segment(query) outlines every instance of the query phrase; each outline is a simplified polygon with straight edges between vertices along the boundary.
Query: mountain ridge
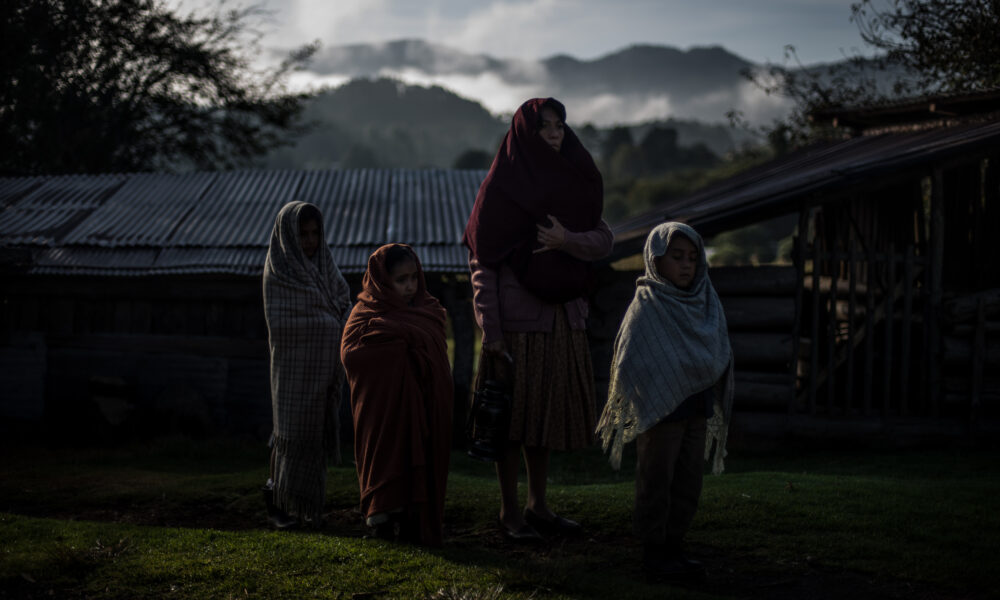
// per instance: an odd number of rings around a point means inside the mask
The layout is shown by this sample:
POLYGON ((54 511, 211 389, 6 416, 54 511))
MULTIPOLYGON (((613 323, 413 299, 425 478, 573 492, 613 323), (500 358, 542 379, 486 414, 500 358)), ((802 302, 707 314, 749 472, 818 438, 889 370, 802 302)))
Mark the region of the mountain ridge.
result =
POLYGON ((697 46, 684 50, 668 45, 636 44, 585 61, 562 53, 538 60, 496 58, 484 53, 472 54, 445 45, 412 38, 374 44, 348 44, 321 49, 306 69, 317 76, 369 77, 392 77, 410 83, 442 85, 465 97, 477 100, 495 114, 511 114, 519 103, 514 97, 552 96, 561 99, 582 120, 604 125, 667 118, 695 119, 715 123, 724 122, 728 110, 742 110, 752 122, 767 122, 787 111, 787 101, 766 96, 745 79, 742 72, 759 66, 717 45, 697 46))
MULTIPOLYGON (((441 86, 418 86, 387 78, 356 78, 339 87, 324 90, 306 104, 305 120, 314 124, 314 128, 291 146, 276 149, 262 161, 262 165, 273 168, 397 167, 402 168, 451 167, 464 152, 477 151, 492 157, 510 124, 509 120, 492 114, 476 101, 462 97, 441 86)), ((679 146, 703 144, 719 156, 737 147, 745 138, 726 126, 670 119, 635 123, 630 128, 636 141, 654 125, 675 129, 679 146)), ((607 134, 587 123, 574 120, 570 122, 579 134, 591 140, 589 148, 596 156, 600 150, 599 140, 607 134)))

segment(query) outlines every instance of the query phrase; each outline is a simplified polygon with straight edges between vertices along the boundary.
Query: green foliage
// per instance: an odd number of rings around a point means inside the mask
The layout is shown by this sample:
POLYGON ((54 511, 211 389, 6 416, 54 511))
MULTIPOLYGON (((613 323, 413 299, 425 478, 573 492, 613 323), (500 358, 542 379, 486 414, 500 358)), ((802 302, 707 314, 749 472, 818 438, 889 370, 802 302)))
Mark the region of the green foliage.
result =
POLYGON ((883 53, 887 62, 901 65, 918 76, 905 91, 934 90, 944 92, 964 92, 1000 87, 1000 3, 995 0, 894 0, 889 9, 879 9, 872 0, 865 0, 852 6, 852 19, 858 24, 863 41, 883 53))
POLYGON ((645 161, 642 151, 637 146, 622 144, 613 152, 606 161, 607 167, 605 170, 606 176, 611 179, 631 179, 639 177, 645 173, 645 161))
POLYGON ((5 148, 0 161, 0 174, 11 175, 159 170, 186 167, 209 169, 243 165, 300 132, 298 120, 305 95, 288 93, 283 85, 288 74, 306 61, 318 45, 308 45, 292 52, 280 67, 261 72, 250 63, 260 35, 253 29, 263 14, 255 7, 228 8, 221 2, 214 13, 178 15, 161 0, 12 0, 3 3, 0 36, 4 39, 0 62, 5 78, 0 90, 0 144, 5 148))
POLYGON ((653 171, 664 171, 675 162, 679 151, 677 139, 678 135, 677 130, 657 125, 649 130, 640 143, 641 153, 646 157, 647 167, 653 171))
POLYGON ((769 263, 773 261, 776 255, 776 244, 771 237, 770 232, 763 226, 759 224, 754 224, 749 226, 719 234, 706 241, 706 245, 711 247, 714 251, 711 260, 713 266, 742 265, 748 264, 757 265, 769 263))
POLYGON ((493 161, 494 155, 483 150, 471 149, 464 152, 458 156, 452 166, 454 169, 482 170, 489 169, 493 161))
MULTIPOLYGON (((712 183, 726 179, 769 159, 771 155, 767 149, 758 148, 731 155, 721 160, 712 155, 708 165, 681 167, 659 174, 641 176, 636 178, 616 177, 614 169, 609 169, 605 181, 605 219, 614 223, 682 198, 712 183)), ((678 153, 686 152, 681 149, 678 153)))
POLYGON ((605 186, 605 219, 613 223, 643 212, 661 204, 687 195, 696 189, 717 178, 712 168, 725 163, 702 142, 686 147, 678 145, 678 129, 654 122, 651 126, 641 128, 644 132, 639 143, 634 145, 631 127, 617 127, 607 130, 599 141, 602 152, 598 162, 604 176, 605 186))
POLYGON ((633 141, 631 131, 628 127, 620 126, 616 126, 607 131, 601 142, 600 151, 600 156, 606 158, 611 157, 623 146, 629 147, 633 145, 633 141))
MULTIPOLYGON (((893 0, 877 3, 873 0, 864 0, 852 6, 851 19, 857 24, 863 40, 876 54, 874 58, 854 57, 843 63, 806 69, 797 60, 795 67, 771 65, 760 71, 744 71, 745 76, 768 93, 785 95, 794 101, 795 107, 787 119, 761 128, 778 154, 817 139, 836 138, 844 134, 824 124, 813 122, 809 116, 819 110, 876 104, 907 96, 935 93, 966 92, 991 89, 1000 86, 1000 3, 995 0, 893 0)), ((732 121, 746 125, 737 112, 729 114, 732 121)), ((794 47, 786 47, 786 60, 795 58, 794 47)))

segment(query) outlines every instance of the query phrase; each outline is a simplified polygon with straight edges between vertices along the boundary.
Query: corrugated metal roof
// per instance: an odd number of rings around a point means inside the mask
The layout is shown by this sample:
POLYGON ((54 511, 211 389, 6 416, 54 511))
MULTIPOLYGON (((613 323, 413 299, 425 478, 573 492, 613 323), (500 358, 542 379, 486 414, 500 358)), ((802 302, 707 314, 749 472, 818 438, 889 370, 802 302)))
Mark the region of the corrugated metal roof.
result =
POLYGON ((7 204, 11 204, 32 191, 44 182, 45 177, 26 177, 22 178, 12 178, 8 180, 4 186, 0 187, 0 209, 6 208, 7 204))
POLYGON ((286 202, 296 199, 302 173, 294 171, 237 171, 217 174, 212 184, 169 241, 170 245, 181 246, 238 246, 267 244, 275 215, 286 202))
MULTIPOLYGON (((107 200, 110 196, 124 181, 124 177, 119 175, 102 175, 98 176, 69 176, 48 178, 28 194, 5 207, 0 216, 0 242, 9 245, 23 244, 28 245, 51 245, 59 241, 76 225, 107 200)), ((7 189, 24 186, 23 179, 14 179, 10 187, 3 185, 1 195, 7 195, 7 189)))
POLYGON ((796 210, 800 201, 817 192, 831 193, 862 182, 869 182, 887 174, 919 169, 965 154, 980 152, 1000 145, 1000 121, 905 133, 893 133, 852 138, 807 148, 717 183, 684 198, 665 204, 613 227, 616 237, 615 257, 637 252, 649 231, 658 224, 670 220, 683 220, 708 235, 796 210))
POLYGON ((195 173, 187 175, 157 174, 140 174, 130 176, 121 189, 62 240, 63 244, 82 244, 106 247, 135 246, 163 246, 170 243, 170 238, 192 209, 203 197, 217 174, 195 173))
POLYGON ((47 249, 39 253, 35 258, 34 263, 36 268, 45 268, 50 270, 99 269, 104 269, 128 271, 135 273, 148 270, 153 264, 159 251, 155 249, 138 249, 132 248, 124 249, 92 248, 66 248, 61 247, 47 249))
POLYGON ((345 171, 307 172, 297 199, 316 204, 324 215, 327 238, 329 243, 336 246, 379 245, 384 243, 390 217, 392 171, 367 169, 345 171))
MULTIPOLYGON (((44 249, 36 257, 30 273, 93 276, 153 276, 187 274, 223 274, 260 276, 267 252, 267 247, 227 248, 195 248, 189 247, 161 249, 69 247, 44 249)), ((467 268, 467 252, 463 246, 424 246, 414 245, 414 249, 420 258, 424 269, 429 272, 465 272, 467 268)), ((360 274, 364 272, 369 257, 378 245, 330 247, 334 258, 344 274, 360 274)))
POLYGON ((217 248, 194 248, 184 247, 163 249, 151 267, 151 273, 184 272, 225 272, 255 274, 262 271, 267 252, 267 246, 259 247, 217 248))
POLYGON ((485 171, 360 169, 328 171, 241 171, 214 173, 106 175, 0 179, 0 246, 36 248, 32 273, 96 275, 138 275, 220 273, 255 275, 261 271, 274 219, 281 206, 294 199, 315 203, 324 214, 328 243, 344 273, 362 273, 371 252, 382 244, 395 241, 414 245, 429 272, 466 272, 466 254, 460 238, 485 171))
POLYGON ((483 173, 463 171, 400 171, 394 174, 395 205, 396 213, 389 222, 390 228, 386 233, 386 239, 409 243, 413 245, 446 244, 461 238, 479 186, 483 178, 483 173))

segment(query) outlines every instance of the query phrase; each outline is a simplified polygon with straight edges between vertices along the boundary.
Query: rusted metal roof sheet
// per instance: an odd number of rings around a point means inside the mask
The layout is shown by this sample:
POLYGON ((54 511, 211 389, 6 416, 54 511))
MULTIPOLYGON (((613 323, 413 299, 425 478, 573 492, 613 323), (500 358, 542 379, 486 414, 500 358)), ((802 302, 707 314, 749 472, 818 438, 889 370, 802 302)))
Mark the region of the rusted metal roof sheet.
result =
POLYGON ((960 156, 980 153, 1000 146, 1000 121, 913 132, 857 137, 807 148, 712 185, 687 197, 665 204, 613 227, 616 237, 615 257, 638 252, 646 235, 657 224, 671 220, 682 220, 692 225, 705 235, 709 235, 797 210, 800 201, 816 202, 813 195, 835 193, 859 184, 871 186, 883 177, 909 171, 915 172, 960 156))
POLYGON ((275 215, 287 201, 302 200, 316 204, 322 210, 331 251, 345 273, 363 273, 370 253, 385 242, 406 242, 415 247, 428 271, 467 272, 466 253, 460 238, 485 171, 360 169, 329 171, 239 171, 219 173, 143 174, 0 179, 0 246, 34 248, 34 261, 29 273, 121 276, 224 273, 257 276, 261 271, 275 215))

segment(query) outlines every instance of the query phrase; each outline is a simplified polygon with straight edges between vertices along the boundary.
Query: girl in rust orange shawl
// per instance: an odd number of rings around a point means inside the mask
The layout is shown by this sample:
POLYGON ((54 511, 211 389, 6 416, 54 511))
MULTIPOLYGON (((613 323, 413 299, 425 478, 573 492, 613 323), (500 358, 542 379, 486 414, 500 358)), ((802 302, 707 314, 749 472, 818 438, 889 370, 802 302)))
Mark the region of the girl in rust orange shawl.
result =
POLYGON ((341 354, 351 391, 355 438, 355 451, 363 515, 376 535, 432 545, 441 544, 444 501, 451 444, 453 384, 447 353, 445 328, 446 312, 436 298, 428 294, 420 261, 409 246, 393 243, 379 248, 369 259, 361 293, 344 329, 341 354))

